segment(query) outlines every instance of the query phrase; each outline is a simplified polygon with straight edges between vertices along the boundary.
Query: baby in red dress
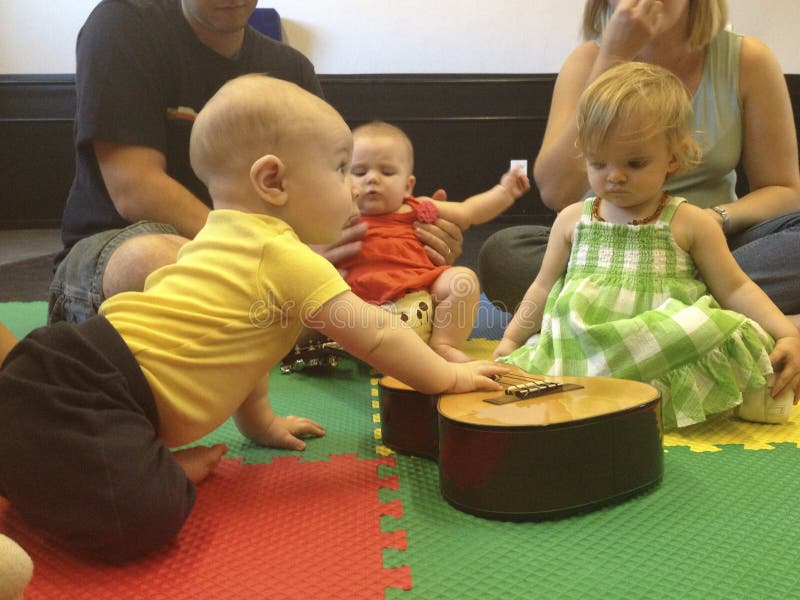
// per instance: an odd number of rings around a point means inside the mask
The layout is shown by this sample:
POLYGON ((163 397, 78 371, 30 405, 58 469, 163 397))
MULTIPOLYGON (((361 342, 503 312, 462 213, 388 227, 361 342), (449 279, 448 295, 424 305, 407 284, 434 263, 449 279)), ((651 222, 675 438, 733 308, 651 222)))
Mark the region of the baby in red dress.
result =
POLYGON ((472 225, 487 222, 499 215, 530 189, 529 178, 518 168, 509 170, 493 188, 460 202, 443 202, 427 198, 417 199, 412 196, 415 180, 413 173, 413 147, 407 135, 396 126, 383 122, 372 122, 355 129, 353 158, 350 172, 361 217, 368 225, 359 254, 340 265, 353 292, 367 302, 382 306, 416 331, 438 353, 450 361, 459 362, 472 360, 460 350, 473 328, 480 294, 478 278, 469 268, 433 264, 414 232, 413 222, 434 222, 438 216, 454 223, 464 230, 472 225))

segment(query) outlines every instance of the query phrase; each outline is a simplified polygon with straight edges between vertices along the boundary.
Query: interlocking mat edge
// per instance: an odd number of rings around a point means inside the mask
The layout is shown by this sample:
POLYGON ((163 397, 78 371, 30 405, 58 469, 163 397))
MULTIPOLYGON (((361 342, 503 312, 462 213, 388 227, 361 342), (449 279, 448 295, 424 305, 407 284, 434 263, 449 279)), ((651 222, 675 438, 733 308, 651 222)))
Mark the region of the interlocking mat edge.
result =
MULTIPOLYGON (((784 598, 800 595, 800 550, 796 543, 800 530, 794 507, 800 495, 797 473, 800 466, 800 416, 797 411, 788 425, 776 426, 742 423, 725 414, 704 424, 665 434, 665 479, 655 490, 618 505, 561 520, 535 523, 507 523, 480 519, 457 511, 440 498, 437 465, 429 460, 395 455, 381 444, 377 375, 357 361, 344 360, 340 368, 324 374, 302 373, 272 376, 272 400, 278 412, 303 414, 325 423, 327 436, 310 442, 305 453, 287 453, 255 447, 240 436, 230 421, 202 442, 225 442, 231 449, 219 472, 200 487, 198 506, 175 545, 140 563, 119 569, 78 562, 20 523, 6 505, 0 505, 0 531, 9 532, 33 553, 38 570, 26 598, 218 598, 451 598, 533 597, 784 598), (132 589, 136 595, 124 596, 119 589, 132 589)), ((0 319, 20 336, 43 321, 43 303, 0 303, 0 319)), ((496 342, 478 338, 467 343, 469 353, 487 358, 496 342)))

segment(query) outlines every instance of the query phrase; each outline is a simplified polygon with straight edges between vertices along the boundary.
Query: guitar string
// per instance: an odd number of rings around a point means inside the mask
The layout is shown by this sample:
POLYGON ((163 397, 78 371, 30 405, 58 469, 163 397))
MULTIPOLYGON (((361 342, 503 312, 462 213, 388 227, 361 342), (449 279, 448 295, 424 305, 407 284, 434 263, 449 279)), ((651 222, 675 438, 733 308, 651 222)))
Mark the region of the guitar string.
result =
POLYGON ((547 383, 546 379, 534 377, 530 375, 523 375, 512 373, 507 373, 509 374, 502 375, 499 380, 501 384, 507 382, 512 385, 520 382, 525 383, 547 383))

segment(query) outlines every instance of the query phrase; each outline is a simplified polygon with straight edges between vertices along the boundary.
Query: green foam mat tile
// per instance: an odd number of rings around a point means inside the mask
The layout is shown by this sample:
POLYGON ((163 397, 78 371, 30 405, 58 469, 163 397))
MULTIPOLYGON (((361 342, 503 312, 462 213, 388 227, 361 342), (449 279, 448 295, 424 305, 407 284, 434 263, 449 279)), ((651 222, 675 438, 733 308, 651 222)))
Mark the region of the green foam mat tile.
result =
POLYGON ((665 456, 665 480, 655 490, 614 506, 556 521, 517 523, 491 521, 468 515, 449 506, 439 493, 438 467, 429 460, 398 456, 399 491, 381 491, 386 499, 401 499, 403 516, 387 526, 405 529, 408 547, 403 553, 385 550, 386 567, 409 565, 414 585, 407 593, 387 590, 387 598, 682 598, 783 598, 800 596, 800 521, 794 511, 800 492, 797 474, 800 463, 800 450, 788 443, 769 451, 749 451, 732 445, 717 453, 695 453, 687 448, 671 448, 665 456))
POLYGON ((4 302, 0 304, 0 321, 18 338, 22 338, 35 328, 45 325, 47 317, 47 302, 4 302))
POLYGON ((277 366, 270 374, 269 389, 270 402, 276 414, 285 415, 291 414, 312 419, 320 423, 326 430, 326 436, 307 439, 307 448, 301 452, 271 449, 259 446, 244 438, 230 419, 219 428, 192 445, 208 445, 221 442, 228 446, 227 458, 242 458, 251 463, 267 463, 277 456, 298 455, 304 460, 327 460, 329 455, 354 453, 363 458, 373 458, 375 454, 374 426, 369 371, 368 365, 354 359, 342 358, 336 368, 309 369, 289 374, 282 374, 277 366))

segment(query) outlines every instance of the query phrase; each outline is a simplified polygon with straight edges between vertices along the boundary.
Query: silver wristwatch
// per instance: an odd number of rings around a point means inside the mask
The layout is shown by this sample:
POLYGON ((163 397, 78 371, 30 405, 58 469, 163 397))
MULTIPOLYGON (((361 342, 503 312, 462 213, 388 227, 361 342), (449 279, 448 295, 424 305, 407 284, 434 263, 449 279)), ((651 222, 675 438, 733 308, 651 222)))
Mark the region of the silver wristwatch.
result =
POLYGON ((728 233, 730 228, 730 218, 727 210, 722 206, 715 206, 711 209, 720 215, 723 221, 722 226, 723 232, 728 233))

